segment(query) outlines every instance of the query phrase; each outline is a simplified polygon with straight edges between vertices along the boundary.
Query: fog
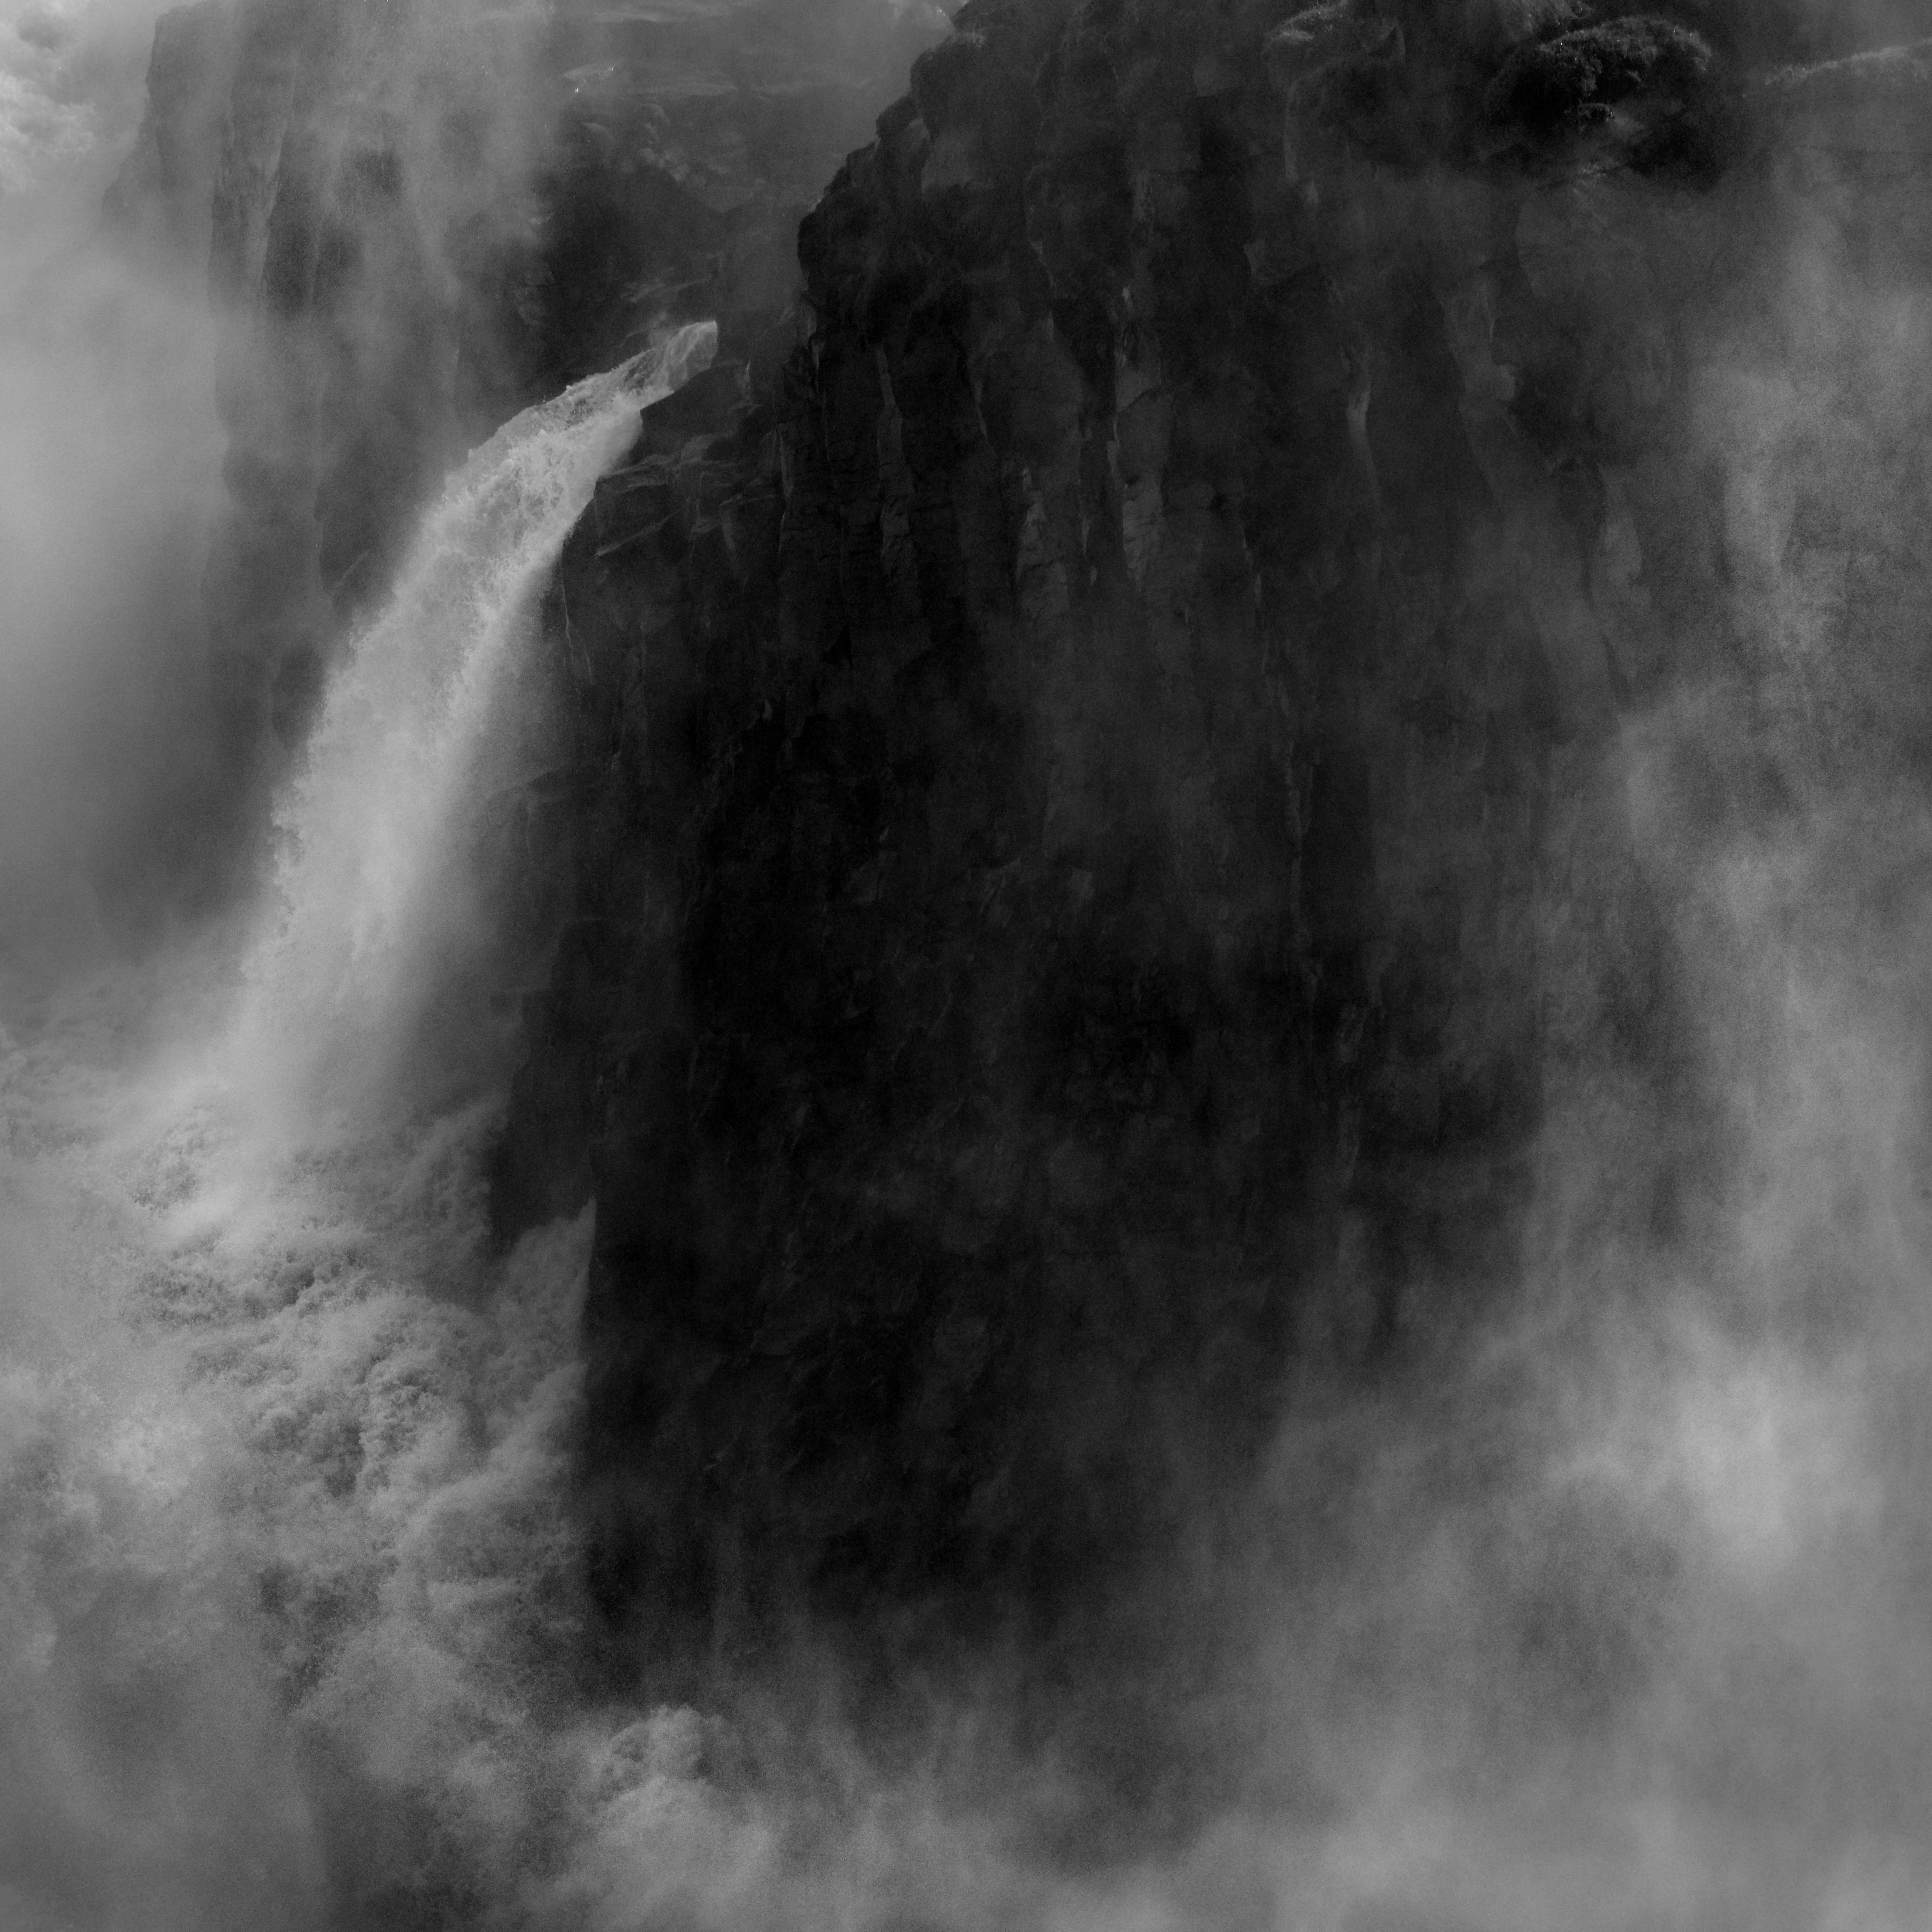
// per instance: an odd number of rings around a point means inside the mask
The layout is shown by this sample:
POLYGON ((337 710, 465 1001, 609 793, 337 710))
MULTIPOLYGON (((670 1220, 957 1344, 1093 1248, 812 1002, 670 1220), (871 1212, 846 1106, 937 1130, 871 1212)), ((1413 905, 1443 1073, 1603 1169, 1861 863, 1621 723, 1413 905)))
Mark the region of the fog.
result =
POLYGON ((157 822, 198 779, 196 748, 206 710, 198 622, 199 571, 215 499, 220 452, 212 388, 212 332, 202 290, 160 285, 101 242, 100 200, 138 118, 153 10, 105 7, 10 10, 0 29, 0 390, 7 429, 0 459, 0 574, 7 587, 0 673, 0 866, 7 878, 8 972, 26 974, 99 940, 104 892, 138 904, 167 831, 157 822))
POLYGON ((999 1682, 930 1718, 888 1774, 844 1725, 835 1680, 668 1708, 614 1693, 597 1649, 570 1489, 588 1217, 492 1247, 483 1175, 514 1048, 471 984, 494 941, 475 812, 490 786, 524 778, 512 713, 545 571, 638 406, 704 359, 665 331, 650 362, 454 457, 410 513, 392 583, 344 629, 314 732, 280 774, 264 840, 280 859, 236 904, 190 904, 179 892, 218 805, 201 592, 221 499, 215 328, 202 290, 114 244, 97 212, 134 131, 152 9, 43 4, 0 20, 0 1922, 22 1932, 826 1928, 1352 1932, 1907 1932, 1932 1922, 1932 1318, 1925 1049, 1932 982, 1925 638, 1932 604, 1860 592, 1859 559, 1910 553, 1923 528, 1932 302, 1861 259, 1825 218, 1786 236, 1775 314, 1702 361, 1688 402, 1748 671, 1690 677, 1590 749, 1538 937, 1552 966, 1638 950, 1610 908, 1627 862, 1685 969, 1677 1082, 1638 1078, 1588 1016, 1554 1012, 1534 1194, 1514 1281, 1377 1386, 1311 1365, 1250 1490, 1202 1499, 1196 1575, 1155 1580, 1214 1621, 1213 1661, 1150 1687, 1223 1761, 1214 1822, 1144 1856, 1078 1861, 1051 1849, 1072 1771, 1016 1749, 999 1682), (1802 527, 1824 503, 1835 524, 1822 563, 1802 527))

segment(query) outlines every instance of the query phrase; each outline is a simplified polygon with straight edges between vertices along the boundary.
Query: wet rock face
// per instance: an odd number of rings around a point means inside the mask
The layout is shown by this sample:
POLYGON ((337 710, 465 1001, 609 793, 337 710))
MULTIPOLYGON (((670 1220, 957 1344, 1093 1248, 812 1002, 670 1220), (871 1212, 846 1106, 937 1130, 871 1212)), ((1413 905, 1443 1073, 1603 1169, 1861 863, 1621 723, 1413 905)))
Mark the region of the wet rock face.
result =
POLYGON ((530 1025, 497 1180, 504 1232, 596 1201, 586 1472, 605 1604, 653 1658, 769 1638, 801 1602, 870 1634, 1024 1623, 1118 1661, 1212 1608, 1174 1580, 1179 1524, 1200 1538, 1275 1422, 1287 1370, 1373 1375, 1438 1341, 1519 1280, 1526 1245, 1571 1232, 1524 1222, 1533 1152, 1552 1103, 1644 1090, 1654 1143, 1574 1215, 1643 1240, 1670 1226, 1701 1156, 1667 922, 1593 772, 1618 718, 1676 688, 1752 676, 1706 404, 1778 287, 1794 210, 1858 167, 1904 70, 1751 80, 1769 16, 1561 4, 1285 8, 973 0, 800 230, 804 299, 784 326, 748 320, 704 382, 656 410, 571 542, 548 631, 574 710, 574 916, 530 1025))
POLYGON ((1577 29, 1517 50, 1487 91, 1484 106, 1494 136, 1564 156, 1588 142, 1611 146, 1616 160, 1640 172, 1673 169, 1712 176, 1724 165, 1728 120, 1712 48, 1700 34, 1667 20, 1639 18, 1577 29))
MULTIPOLYGON (((1372 1370, 1508 1288, 1546 1046, 1538 939, 1565 774, 1658 676, 1626 607, 1642 493, 1630 466, 1668 445, 1680 370, 1670 278, 1714 232, 1689 170, 1556 178, 1564 106, 1526 157, 1480 152, 1525 35, 1491 47, 1391 14, 976 2, 802 225, 803 305, 688 397, 662 406, 572 542, 550 616, 578 718, 578 912, 532 1028, 499 1179, 506 1228, 596 1200, 589 1480, 602 1514, 604 1592, 620 1613, 754 1636, 796 1590, 825 1608, 937 1600, 1082 1625, 1265 1441, 1294 1360, 1372 1370), (1568 244, 1582 224, 1616 236, 1616 262, 1568 244)), ((1666 119, 1717 56, 1660 26, 1597 94, 1666 119)), ((1642 926, 1577 975, 1655 975, 1642 926)))

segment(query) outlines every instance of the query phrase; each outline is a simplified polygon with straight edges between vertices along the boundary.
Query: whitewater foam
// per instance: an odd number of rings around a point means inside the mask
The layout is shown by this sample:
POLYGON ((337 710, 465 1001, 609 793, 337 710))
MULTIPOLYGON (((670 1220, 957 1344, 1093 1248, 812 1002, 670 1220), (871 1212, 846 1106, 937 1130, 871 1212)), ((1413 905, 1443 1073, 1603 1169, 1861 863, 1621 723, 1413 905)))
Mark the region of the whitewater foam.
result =
POLYGON ((401 1035, 463 956, 488 944, 465 836, 488 789, 482 773, 502 702, 520 673, 542 589, 598 479, 634 439, 637 412, 710 363, 716 348, 715 323, 688 325, 658 347, 523 413, 472 454, 424 522, 385 610, 356 638, 328 694, 301 772, 275 814, 282 844, 273 914, 245 970, 249 992, 224 1070, 290 1135, 380 1105, 379 1087, 394 1077, 401 1035))
MULTIPOLYGON (((539 1231, 505 1258, 488 1251, 482 1174, 501 1095, 489 1086, 425 1107, 390 1080, 398 1034, 466 937, 469 822, 534 634, 537 598, 598 478, 635 437, 637 412, 710 360, 716 331, 704 324, 516 418, 470 458, 426 518, 388 608, 353 641, 278 821, 284 841, 272 908, 248 952, 237 1012, 142 1069, 128 1016, 169 1006, 168 988, 119 976, 68 992, 35 1041, 0 1040, 0 1923, 22 1929, 138 1927, 148 1932, 386 1923, 394 1912, 518 1898, 544 1870, 556 1804, 596 1748, 541 1720, 568 1700, 558 1674, 578 1651, 578 1554, 566 1503, 588 1220, 539 1231)), ((202 986, 208 960, 151 966, 202 986)))

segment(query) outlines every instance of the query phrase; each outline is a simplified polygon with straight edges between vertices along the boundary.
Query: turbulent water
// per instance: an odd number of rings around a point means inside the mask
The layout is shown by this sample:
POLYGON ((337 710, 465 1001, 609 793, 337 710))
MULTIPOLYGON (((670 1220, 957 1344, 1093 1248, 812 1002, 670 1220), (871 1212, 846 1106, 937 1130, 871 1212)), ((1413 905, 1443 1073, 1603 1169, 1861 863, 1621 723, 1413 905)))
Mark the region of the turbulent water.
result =
POLYGON ((500 1096, 486 1055, 461 1082, 415 1089, 398 1040, 481 940, 465 872, 476 815, 515 749, 502 718, 533 630, 534 601, 598 478, 634 436, 637 412, 709 359, 716 333, 706 325, 518 418, 471 458, 425 521, 388 608, 354 644, 279 819, 284 848, 271 906, 236 971, 212 952, 73 989, 0 1060, 7 1151, 0 1185, 0 1921, 10 1929, 378 1924, 401 1911, 551 1912, 564 1824, 580 1870, 602 1816, 693 1748, 679 1718, 572 1730, 576 1557, 562 1507, 562 1454, 578 1387, 574 1334, 586 1230, 554 1228, 496 1263, 485 1252, 479 1166, 500 1096))

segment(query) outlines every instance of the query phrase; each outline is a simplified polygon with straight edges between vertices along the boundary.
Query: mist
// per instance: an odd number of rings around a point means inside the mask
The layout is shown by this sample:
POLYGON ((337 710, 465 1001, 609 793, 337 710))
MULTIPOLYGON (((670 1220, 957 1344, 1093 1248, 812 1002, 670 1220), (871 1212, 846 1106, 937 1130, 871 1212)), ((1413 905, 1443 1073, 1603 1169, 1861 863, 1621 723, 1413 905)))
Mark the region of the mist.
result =
POLYGON ((199 572, 215 505, 221 452, 212 392, 212 331, 202 290, 158 280, 110 244, 100 204, 139 116, 152 10, 102 8, 24 10, 4 24, 8 143, 0 296, 7 426, 1 532, 7 594, 5 649, 0 659, 0 758, 6 793, 0 863, 8 878, 8 973, 34 979, 100 942, 104 898, 143 900, 142 876, 165 860, 165 820, 194 782, 205 705, 198 634, 199 572))
MULTIPOLYGON (((568 602, 571 559, 622 580, 627 501, 686 550, 757 554, 722 513, 686 529, 684 488, 774 443, 756 386, 809 340, 792 244, 822 147, 893 97, 943 22, 905 8, 406 9, 329 68, 284 136, 292 190, 206 231, 119 219, 110 188, 140 146, 152 8, 28 8, 0 20, 0 1916, 22 1932, 1900 1932, 1932 1922, 1932 601, 1916 556, 1925 521, 1932 289, 1912 177, 1814 179, 1804 142, 1728 295, 1688 302, 1667 388, 1672 427, 1632 456, 1606 436, 1580 594, 1609 641, 1616 710, 1604 728, 1554 730, 1534 896, 1510 964, 1531 977, 1538 1030, 1533 1129, 1499 1257, 1472 1284, 1442 1264, 1391 1266, 1362 1194, 1339 1184, 1338 1233, 1292 1258, 1289 1330, 1259 1447, 1218 1460, 1154 1407, 1052 1418, 1100 1439, 1173 1427, 1160 1564, 1109 1572, 1102 1607, 1062 1629, 1001 1575, 958 1612, 879 1596, 878 1654, 919 1660, 882 1692, 851 1642, 776 1558, 745 1599, 773 1598, 782 1638, 651 1654, 650 1604, 612 1611, 584 1447, 608 1196, 584 1192, 506 1228, 498 1180, 519 1083, 574 957, 562 901, 585 854, 638 842, 584 805, 610 752, 571 710, 614 655, 568 602), (725 68, 822 46, 836 109, 708 121, 725 68), (1697 478, 1698 521, 1667 532, 1655 472, 1697 478)), ((1548 183, 1510 246, 1580 307, 1642 205, 1612 172, 1548 183)), ((1446 280, 1432 288, 1448 407, 1480 435, 1503 339, 1446 280)), ((1360 375, 1355 455, 1384 520, 1413 480, 1360 375)), ((1734 204, 1660 219, 1655 272, 1700 272, 1734 204)), ((1910 7, 1814 22, 1815 51, 1868 48, 1923 28, 1910 7)), ((1130 748, 1178 818, 1194 808, 1179 731, 1130 748)), ((1402 1022, 1391 942, 1365 967, 1357 1034, 1402 1022)), ((1471 601, 1534 573, 1499 537, 1455 566, 1471 601)), ((682 997, 669 984, 628 988, 632 1065, 682 997)), ((614 711, 667 707, 651 671, 618 669, 614 711)), ((1060 713, 1041 728, 1060 772, 1089 751, 1060 713)), ((933 460, 881 429, 877 468, 933 460)))

